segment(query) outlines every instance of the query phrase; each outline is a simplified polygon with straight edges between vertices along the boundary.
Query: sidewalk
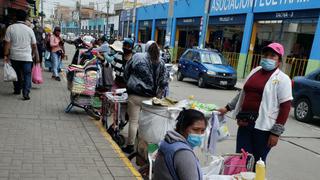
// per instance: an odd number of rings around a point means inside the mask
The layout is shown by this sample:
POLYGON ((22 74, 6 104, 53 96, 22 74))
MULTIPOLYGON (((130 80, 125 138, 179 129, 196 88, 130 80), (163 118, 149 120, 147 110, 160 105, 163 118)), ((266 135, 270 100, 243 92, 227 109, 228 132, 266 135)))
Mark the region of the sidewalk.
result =
POLYGON ((130 163, 121 152, 99 125, 100 123, 90 120, 83 110, 74 108, 69 114, 64 113, 64 108, 69 104, 69 93, 67 90, 65 78, 60 83, 51 79, 51 74, 47 72, 43 73, 45 81, 43 85, 33 85, 30 101, 23 101, 21 96, 13 95, 12 83, 3 82, 3 60, 1 60, 0 69, 0 167, 0 180, 109 180, 137 179, 138 174, 130 163))

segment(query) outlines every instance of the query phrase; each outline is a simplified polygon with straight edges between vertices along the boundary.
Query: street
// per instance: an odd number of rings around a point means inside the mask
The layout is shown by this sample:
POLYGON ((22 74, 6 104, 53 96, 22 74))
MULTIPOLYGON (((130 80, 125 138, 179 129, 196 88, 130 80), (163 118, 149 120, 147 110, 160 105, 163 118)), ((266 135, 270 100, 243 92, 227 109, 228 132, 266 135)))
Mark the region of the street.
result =
MULTIPOLYGON (((267 165, 267 176, 269 180, 315 180, 319 179, 320 175, 319 167, 320 163, 320 121, 314 124, 309 124, 301 123, 295 120, 293 114, 293 108, 290 113, 290 116, 286 125, 286 130, 276 147, 272 149, 268 156, 267 165)), ((189 79, 185 79, 183 82, 173 81, 170 86, 170 96, 179 99, 185 99, 194 94, 196 100, 205 103, 213 103, 219 106, 224 106, 239 92, 235 90, 223 90, 211 87, 202 89, 198 87, 196 81, 189 79)), ((231 136, 228 140, 218 143, 217 154, 234 153, 236 144, 235 137, 236 137, 237 127, 236 122, 230 118, 228 118, 228 126, 231 136)), ((231 117, 231 113, 227 114, 227 116, 231 117)), ((239 82, 238 84, 239 88, 241 85, 239 82)))
MULTIPOLYGON (((293 109, 292 109, 286 125, 286 130, 278 144, 269 154, 267 162, 267 176, 269 180, 317 180, 320 175, 318 168, 320 164, 320 121, 312 124, 301 123, 294 119, 293 113, 293 109)), ((212 103, 218 106, 224 106, 239 92, 236 90, 227 90, 211 87, 203 88, 199 88, 196 81, 191 79, 186 79, 182 82, 177 81, 176 78, 170 84, 170 96, 179 100, 186 99, 192 94, 195 98, 195 99, 203 103, 212 103)), ((233 114, 229 113, 227 114, 228 120, 228 127, 231 134, 230 138, 219 143, 217 149, 217 154, 234 153, 235 151, 237 126, 235 121, 230 118, 233 114)), ((75 48, 68 46, 67 50, 70 62, 75 48)), ((238 88, 242 88, 241 79, 237 85, 238 88)), ((127 131, 126 129, 121 133, 127 136, 127 131)))

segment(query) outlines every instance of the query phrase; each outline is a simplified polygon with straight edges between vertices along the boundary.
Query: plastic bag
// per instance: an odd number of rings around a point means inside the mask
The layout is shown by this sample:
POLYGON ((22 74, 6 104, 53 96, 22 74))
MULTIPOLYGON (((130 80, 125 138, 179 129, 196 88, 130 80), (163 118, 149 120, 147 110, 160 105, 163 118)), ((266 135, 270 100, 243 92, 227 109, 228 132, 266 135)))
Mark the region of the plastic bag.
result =
POLYGON ((42 67, 41 69, 40 63, 37 63, 37 64, 33 66, 32 71, 32 82, 35 84, 42 84, 43 82, 42 71, 42 67))
POLYGON ((224 175, 230 175, 239 174, 241 172, 247 172, 247 161, 248 153, 243 150, 245 149, 241 149, 242 153, 242 154, 240 157, 239 155, 231 156, 225 159, 224 166, 225 166, 224 171, 224 175))
POLYGON ((224 160, 224 158, 220 156, 211 156, 211 161, 208 166, 202 168, 202 170, 204 177, 208 177, 214 175, 219 175, 221 173, 224 160))
POLYGON ((17 81, 17 75, 15 71, 12 66, 8 63, 4 63, 4 81, 8 82, 17 81))
POLYGON ((172 130, 173 130, 176 124, 175 118, 176 119, 181 110, 181 109, 174 108, 170 108, 156 107, 151 105, 147 105, 143 104, 142 109, 140 113, 139 126, 139 137, 140 137, 144 140, 149 143, 154 143, 156 144, 160 142, 164 137, 167 131, 172 130))

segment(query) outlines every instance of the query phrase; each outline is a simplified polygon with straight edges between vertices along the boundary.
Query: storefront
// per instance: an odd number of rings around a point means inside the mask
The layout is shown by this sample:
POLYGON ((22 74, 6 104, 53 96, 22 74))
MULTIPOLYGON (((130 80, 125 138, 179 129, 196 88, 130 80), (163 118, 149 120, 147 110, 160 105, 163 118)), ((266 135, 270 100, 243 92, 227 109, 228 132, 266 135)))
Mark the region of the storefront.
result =
POLYGON ((156 20, 156 25, 155 36, 155 40, 161 49, 165 44, 165 40, 167 24, 167 20, 165 19, 159 19, 161 20, 156 20))
POLYGON ((191 48, 198 46, 199 39, 200 27, 201 18, 200 17, 196 17, 194 18, 185 18, 177 19, 177 23, 176 24, 177 28, 176 33, 176 42, 178 42, 178 54, 177 58, 179 59, 186 49, 191 48))
POLYGON ((139 27, 138 38, 138 42, 145 43, 149 41, 150 39, 151 41, 152 29, 152 21, 148 20, 144 20, 146 21, 139 21, 139 27))
POLYGON ((213 16, 209 18, 206 40, 206 48, 216 49, 222 52, 228 60, 231 65, 235 68, 237 68, 238 61, 240 52, 243 35, 246 16, 244 13, 240 15, 233 15, 217 16, 213 16))
POLYGON ((308 60, 309 59, 315 35, 317 23, 318 23, 319 11, 317 10, 311 10, 307 11, 305 10, 303 11, 293 11, 270 13, 260 13, 255 15, 255 19, 254 26, 256 34, 252 36, 252 42, 254 42, 254 52, 252 61, 251 65, 251 69, 259 65, 261 56, 257 53, 259 53, 263 47, 272 42, 276 41, 284 45, 285 49, 285 53, 282 70, 292 77, 299 75, 304 75, 306 71, 308 60))

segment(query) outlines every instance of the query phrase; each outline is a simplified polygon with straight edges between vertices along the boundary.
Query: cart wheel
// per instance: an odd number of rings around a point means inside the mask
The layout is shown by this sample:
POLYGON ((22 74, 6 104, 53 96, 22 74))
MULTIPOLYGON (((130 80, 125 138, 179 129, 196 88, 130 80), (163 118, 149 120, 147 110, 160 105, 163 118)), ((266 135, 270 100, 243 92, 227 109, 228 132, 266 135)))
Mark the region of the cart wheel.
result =
POLYGON ((70 103, 65 110, 65 113, 69 113, 73 107, 74 106, 70 103))
POLYGON ((97 112, 91 107, 88 106, 84 108, 87 114, 91 117, 98 121, 99 119, 100 121, 100 114, 97 112))

